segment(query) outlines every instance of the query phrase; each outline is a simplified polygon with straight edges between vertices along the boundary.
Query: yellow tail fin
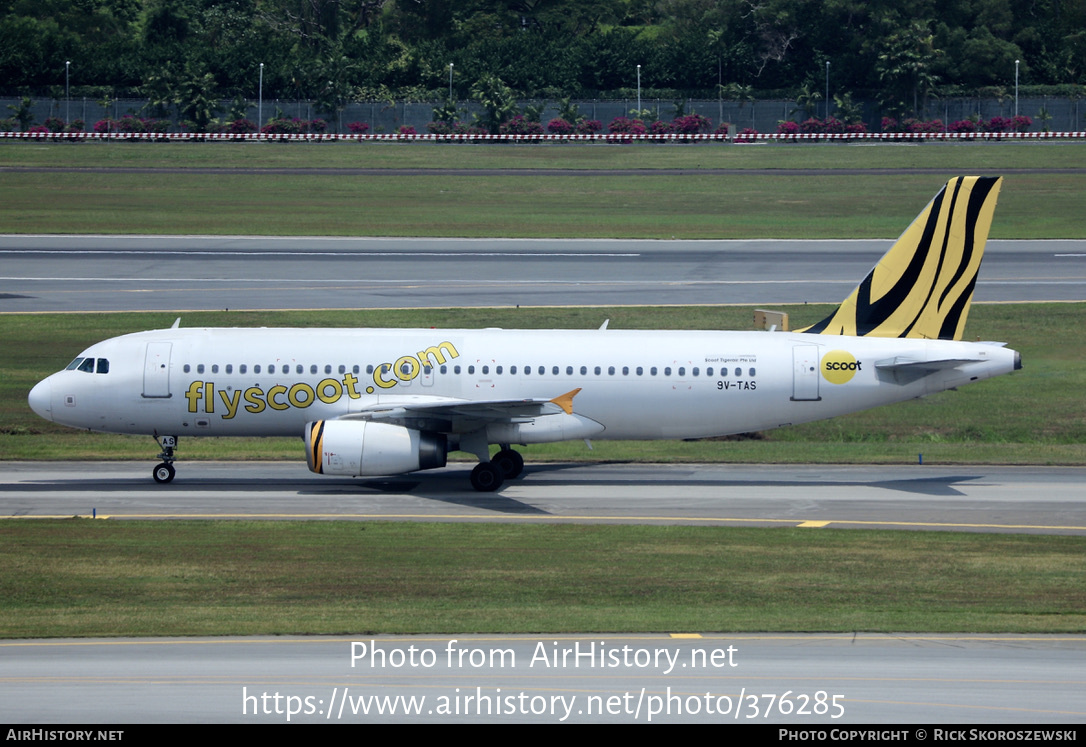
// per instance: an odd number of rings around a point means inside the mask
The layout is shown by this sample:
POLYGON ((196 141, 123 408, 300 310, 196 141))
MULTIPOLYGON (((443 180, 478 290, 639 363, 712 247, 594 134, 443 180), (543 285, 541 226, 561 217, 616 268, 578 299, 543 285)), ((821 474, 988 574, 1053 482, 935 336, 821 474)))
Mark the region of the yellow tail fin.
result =
POLYGON ((837 335, 961 340, 1002 180, 998 177, 956 177, 951 179, 919 215, 869 274, 833 314, 816 324, 798 331, 837 335))

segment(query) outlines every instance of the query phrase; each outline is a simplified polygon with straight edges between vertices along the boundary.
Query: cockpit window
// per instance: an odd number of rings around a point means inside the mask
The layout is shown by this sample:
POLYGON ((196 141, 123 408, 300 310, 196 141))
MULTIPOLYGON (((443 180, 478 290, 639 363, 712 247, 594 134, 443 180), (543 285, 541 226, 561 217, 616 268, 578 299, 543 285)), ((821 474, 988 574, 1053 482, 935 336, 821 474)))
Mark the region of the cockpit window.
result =
POLYGON ((81 357, 77 357, 67 366, 65 370, 75 370, 84 359, 81 357))
POLYGON ((99 358, 97 361, 97 374, 107 374, 109 371, 109 363, 108 359, 103 358, 99 358))
POLYGON ((95 368, 95 358, 85 358, 82 362, 77 368, 76 370, 93 373, 95 368))

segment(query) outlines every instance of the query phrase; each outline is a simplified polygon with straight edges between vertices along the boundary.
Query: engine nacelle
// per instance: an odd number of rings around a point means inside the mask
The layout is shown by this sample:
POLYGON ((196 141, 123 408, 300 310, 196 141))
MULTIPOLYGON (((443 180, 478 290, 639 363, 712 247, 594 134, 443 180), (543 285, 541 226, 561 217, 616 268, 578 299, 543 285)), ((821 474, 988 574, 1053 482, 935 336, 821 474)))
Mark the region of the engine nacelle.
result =
POLYGON ((310 470, 319 474, 346 476, 390 475, 446 466, 447 440, 444 434, 430 433, 395 425, 369 421, 314 421, 306 425, 307 462, 310 470))

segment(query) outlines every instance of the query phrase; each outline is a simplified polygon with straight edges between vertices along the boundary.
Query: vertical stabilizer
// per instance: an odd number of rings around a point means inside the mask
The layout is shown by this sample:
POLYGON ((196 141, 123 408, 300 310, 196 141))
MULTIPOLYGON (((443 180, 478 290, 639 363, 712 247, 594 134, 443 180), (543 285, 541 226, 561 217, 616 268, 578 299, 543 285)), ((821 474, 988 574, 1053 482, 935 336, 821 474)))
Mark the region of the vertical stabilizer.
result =
POLYGON ((956 177, 951 179, 919 215, 869 274, 835 312, 821 322, 799 331, 811 333, 858 336, 923 338, 961 340, 1002 180, 998 177, 956 177))

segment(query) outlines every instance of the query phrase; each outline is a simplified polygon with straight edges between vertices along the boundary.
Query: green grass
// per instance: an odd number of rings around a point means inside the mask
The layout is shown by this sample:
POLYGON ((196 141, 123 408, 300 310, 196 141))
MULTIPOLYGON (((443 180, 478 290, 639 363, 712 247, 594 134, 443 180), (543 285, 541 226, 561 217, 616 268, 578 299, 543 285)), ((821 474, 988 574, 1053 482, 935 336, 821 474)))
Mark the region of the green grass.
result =
POLYGON ((68 143, 1 141, 0 167, 113 168, 288 169, 292 168, 461 169, 744 169, 777 169, 914 168, 939 170, 1068 168, 1080 160, 1084 142, 872 144, 816 143, 730 146, 725 144, 663 145, 558 144, 514 145, 450 145, 419 143, 180 143, 100 142, 68 143))
MULTIPOLYGON (((0 187, 0 231, 18 233, 98 233, 523 237, 716 238, 894 238, 950 175, 980 169, 1065 167, 1084 152, 1082 144, 877 146, 657 147, 585 146, 537 147, 177 144, 39 145, 0 142, 0 165, 107 168, 133 165, 162 171, 157 173, 55 171, 6 173, 0 187), (690 168, 686 175, 487 176, 284 174, 184 174, 186 168, 240 165, 256 168, 421 167, 556 168, 690 168), (895 164, 927 172, 903 175, 814 174, 806 176, 696 173, 699 168, 889 168, 895 164)), ((1015 173, 1004 183, 993 238, 1086 238, 1086 169, 1064 173, 1015 173)))
POLYGON ((312 522, 123 522, 11 520, 0 522, 0 637, 286 634, 779 631, 1082 632, 1086 627, 1086 561, 1082 538, 944 533, 688 527, 312 522))
MULTIPOLYGON (((524 451, 529 460, 637 460, 654 462, 855 463, 914 463, 922 452, 926 463, 1043 464, 1086 465, 1086 373, 1081 365, 1081 351, 1086 349, 1086 304, 974 305, 965 338, 1004 341, 1023 354, 1024 370, 950 392, 817 423, 766 432, 763 440, 728 442, 596 442, 591 452, 580 442, 531 446, 524 451)), ((4 355, 0 360, 0 459, 151 459, 156 452, 151 438, 86 433, 41 420, 29 410, 25 396, 35 382, 64 366, 86 346, 106 338, 138 330, 168 327, 176 315, 167 313, 0 315, 0 339, 4 340, 4 355)), ((302 326, 594 328, 608 318, 612 329, 750 329, 753 310, 742 307, 621 307, 617 308, 541 308, 263 312, 204 312, 183 314, 183 326, 302 326)), ((302 459, 298 439, 185 439, 178 454, 183 459, 302 459)), ((819 320, 831 307, 811 305, 790 307, 794 326, 819 320)))

